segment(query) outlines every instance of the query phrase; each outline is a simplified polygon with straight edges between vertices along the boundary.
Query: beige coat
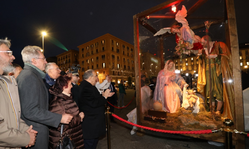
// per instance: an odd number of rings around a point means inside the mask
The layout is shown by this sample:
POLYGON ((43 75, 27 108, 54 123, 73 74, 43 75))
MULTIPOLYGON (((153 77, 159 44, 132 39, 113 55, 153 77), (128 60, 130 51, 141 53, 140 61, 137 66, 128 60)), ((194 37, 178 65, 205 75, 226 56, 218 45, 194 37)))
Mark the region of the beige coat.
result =
POLYGON ((29 127, 30 126, 26 125, 24 121, 20 119, 20 115, 21 113, 19 97, 18 91, 17 84, 14 78, 15 77, 5 77, 1 75, 0 76, 0 149, 4 149, 25 147, 29 143, 30 139, 29 135, 26 131, 29 127))

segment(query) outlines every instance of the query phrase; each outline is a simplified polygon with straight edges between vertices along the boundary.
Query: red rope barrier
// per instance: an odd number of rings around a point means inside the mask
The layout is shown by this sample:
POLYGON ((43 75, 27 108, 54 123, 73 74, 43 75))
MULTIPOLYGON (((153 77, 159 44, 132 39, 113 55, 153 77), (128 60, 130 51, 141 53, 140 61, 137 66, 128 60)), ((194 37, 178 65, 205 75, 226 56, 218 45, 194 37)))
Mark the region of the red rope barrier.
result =
POLYGON ((125 120, 121 118, 114 114, 112 114, 112 116, 119 120, 131 125, 145 129, 158 132, 164 133, 179 134, 208 134, 212 133, 212 130, 205 130, 189 131, 178 131, 164 130, 152 128, 148 127, 135 124, 125 120))
POLYGON ((247 133, 247 137, 249 137, 249 133, 247 133))
POLYGON ((108 101, 107 100, 108 104, 109 104, 115 108, 120 109, 126 108, 129 104, 130 105, 133 100, 134 100, 135 96, 132 98, 132 99, 126 106, 122 107, 118 107, 112 104, 108 101))

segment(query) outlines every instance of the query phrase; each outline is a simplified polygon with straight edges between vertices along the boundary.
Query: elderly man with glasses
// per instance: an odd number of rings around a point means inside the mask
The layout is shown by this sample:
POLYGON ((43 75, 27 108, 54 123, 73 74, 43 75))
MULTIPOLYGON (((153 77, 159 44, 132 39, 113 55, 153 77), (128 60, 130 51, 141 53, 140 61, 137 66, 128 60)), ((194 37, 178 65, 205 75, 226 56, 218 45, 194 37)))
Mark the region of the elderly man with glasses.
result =
POLYGON ((66 114, 60 115, 62 114, 53 113, 48 110, 49 104, 49 97, 48 90, 43 80, 45 76, 44 70, 47 63, 46 59, 42 52, 40 47, 34 46, 27 46, 21 51, 23 61, 25 65, 23 70, 17 78, 19 92, 20 94, 21 107, 22 111, 21 116, 25 122, 29 125, 33 125, 34 129, 39 132, 37 136, 36 144, 31 149, 41 149, 48 148, 49 135, 49 131, 48 126, 57 128, 60 123, 69 124, 73 117, 72 115, 66 114))
POLYGON ((112 90, 108 89, 100 94, 98 90, 95 86, 97 82, 97 74, 91 69, 90 69, 85 72, 83 76, 83 80, 80 85, 80 91, 79 107, 81 112, 84 112, 85 116, 84 120, 82 123, 83 134, 85 149, 96 149, 98 141, 98 140, 101 136, 105 135, 106 130, 105 123, 105 105, 107 101, 106 99, 109 97, 113 96, 114 93, 109 92, 112 90))
POLYGON ((11 148, 15 148, 26 147, 34 145, 36 137, 37 131, 32 130, 32 126, 28 126, 20 117, 21 110, 17 85, 15 78, 12 76, 3 76, 2 74, 8 72, 13 69, 12 63, 15 58, 12 54, 12 51, 10 51, 10 41, 6 39, 4 40, 0 39, 0 93, 1 97, 0 104, 0 149, 11 148))

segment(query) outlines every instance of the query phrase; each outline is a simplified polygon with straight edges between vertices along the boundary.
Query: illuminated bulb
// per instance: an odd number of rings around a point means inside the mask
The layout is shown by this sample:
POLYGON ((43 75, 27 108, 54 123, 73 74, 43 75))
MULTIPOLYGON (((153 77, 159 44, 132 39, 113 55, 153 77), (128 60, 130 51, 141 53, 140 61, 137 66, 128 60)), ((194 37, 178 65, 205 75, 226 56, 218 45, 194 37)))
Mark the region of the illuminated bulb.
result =
POLYGON ((233 81, 234 80, 230 79, 229 78, 228 83, 232 83, 233 81))
POLYGON ((48 35, 47 34, 47 33, 43 31, 42 34, 44 36, 48 35))
POLYGON ((176 12, 176 6, 174 5, 173 4, 171 10, 174 12, 176 12))
POLYGON ((187 76, 190 74, 186 73, 186 77, 187 76))

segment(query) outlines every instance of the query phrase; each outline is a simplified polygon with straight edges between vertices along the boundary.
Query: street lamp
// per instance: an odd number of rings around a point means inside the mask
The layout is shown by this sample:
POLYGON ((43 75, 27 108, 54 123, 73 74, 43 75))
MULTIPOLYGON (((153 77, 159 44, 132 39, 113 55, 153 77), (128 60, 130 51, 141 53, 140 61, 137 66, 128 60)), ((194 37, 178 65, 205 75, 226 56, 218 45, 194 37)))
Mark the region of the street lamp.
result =
POLYGON ((41 34, 42 34, 42 51, 40 52, 44 52, 44 36, 48 35, 47 34, 47 33, 43 31, 41 34))

